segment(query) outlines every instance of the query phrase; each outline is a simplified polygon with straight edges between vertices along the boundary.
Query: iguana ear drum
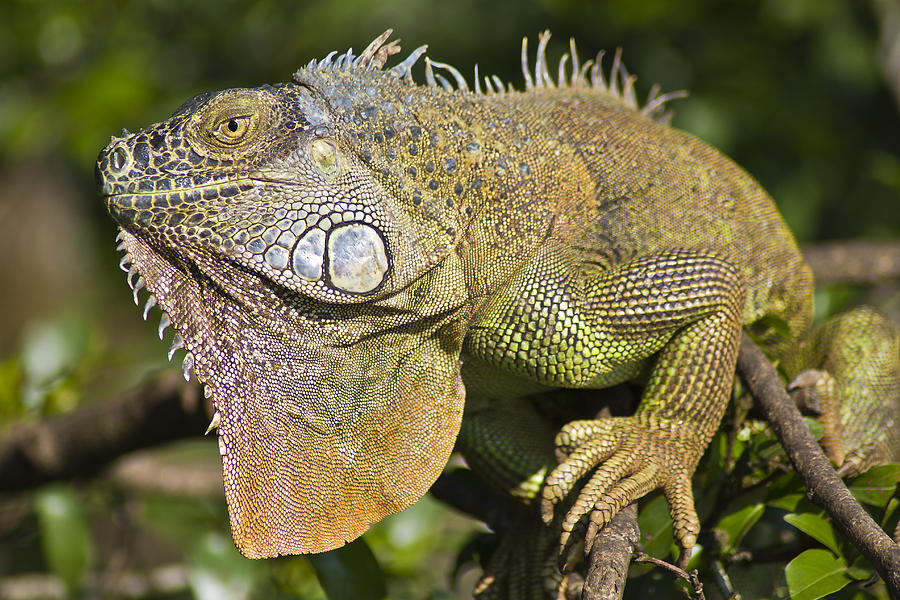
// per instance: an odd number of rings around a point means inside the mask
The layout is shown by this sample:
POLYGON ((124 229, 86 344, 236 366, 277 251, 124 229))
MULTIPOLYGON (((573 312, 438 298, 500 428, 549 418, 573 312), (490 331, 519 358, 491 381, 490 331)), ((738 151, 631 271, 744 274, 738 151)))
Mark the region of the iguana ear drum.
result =
POLYGON ((336 149, 334 143, 328 140, 322 139, 316 139, 310 145, 310 156, 317 167, 326 177, 333 178, 339 171, 339 166, 336 149))
POLYGON ((388 256, 384 241, 377 230, 368 224, 354 222, 340 225, 326 232, 316 227, 308 230, 298 241, 293 250, 291 264, 293 272, 300 278, 310 281, 318 281, 322 279, 326 260, 328 280, 331 286, 342 291, 352 293, 365 293, 373 291, 380 286, 390 267, 388 256))

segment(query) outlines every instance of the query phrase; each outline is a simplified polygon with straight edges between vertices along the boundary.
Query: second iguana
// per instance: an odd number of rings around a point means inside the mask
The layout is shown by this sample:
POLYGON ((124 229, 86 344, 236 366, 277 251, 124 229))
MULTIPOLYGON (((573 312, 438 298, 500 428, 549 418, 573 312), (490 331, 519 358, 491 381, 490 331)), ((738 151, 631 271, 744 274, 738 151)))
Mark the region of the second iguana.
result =
MULTIPOLYGON (((897 397, 900 386, 898 331, 868 309, 853 312, 809 337, 813 280, 796 244, 768 195, 747 173, 713 148, 664 122, 665 96, 654 95, 641 107, 618 56, 607 79, 596 60, 580 63, 573 44, 552 76, 544 57, 549 35, 542 35, 532 73, 523 47, 524 91, 518 91, 494 77, 469 85, 455 68, 425 59, 425 86, 411 78, 424 46, 391 68, 384 65, 400 48, 385 32, 361 53, 331 54, 300 69, 289 83, 203 94, 187 102, 166 121, 115 139, 100 154, 97 170, 100 192, 120 231, 129 277, 165 312, 159 334, 171 323, 176 332, 173 348, 186 347, 185 370, 196 373, 213 404, 235 545, 249 558, 326 551, 357 537, 377 521, 414 503, 436 479, 457 444, 471 465, 504 490, 540 504, 546 521, 574 490, 576 497, 562 519, 561 545, 586 518, 599 528, 625 505, 660 487, 669 502, 677 542, 687 551, 696 543, 699 525, 691 490, 691 475, 723 416, 730 395, 739 337, 744 327, 796 374, 811 367, 828 373, 820 391, 850 404, 897 397), (523 397, 554 387, 601 388, 638 378, 645 386, 634 416, 570 422, 553 438, 523 397)), ((842 455, 860 466, 898 456, 897 410, 876 410, 880 436, 846 434, 842 455)))

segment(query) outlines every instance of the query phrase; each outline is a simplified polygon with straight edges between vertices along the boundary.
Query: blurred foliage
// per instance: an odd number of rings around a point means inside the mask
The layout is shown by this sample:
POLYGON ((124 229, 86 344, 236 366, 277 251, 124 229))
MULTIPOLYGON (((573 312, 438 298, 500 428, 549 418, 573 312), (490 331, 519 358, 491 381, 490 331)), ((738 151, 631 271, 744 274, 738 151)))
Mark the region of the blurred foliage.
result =
POLYGON ((70 593, 77 593, 91 564, 93 555, 93 542, 80 498, 70 490, 57 486, 49 486, 35 495, 34 506, 38 519, 41 536, 41 544, 46 563, 50 569, 61 577, 70 593))
MULTIPOLYGON (((549 58, 559 57, 573 35, 583 54, 620 47, 642 95, 656 82, 665 90, 688 89, 692 95, 675 103, 675 124, 717 145, 755 175, 772 194, 802 243, 828 238, 897 237, 900 232, 900 125, 896 74, 887 66, 885 49, 896 41, 890 0, 605 0, 457 0, 308 1, 166 0, 112 4, 95 0, 6 0, 0 8, 0 256, 0 436, 11 423, 64 413, 133 384, 165 360, 153 326, 140 323, 116 266, 112 226, 93 192, 93 159, 112 134, 163 119, 194 93, 287 80, 296 67, 333 49, 361 48, 385 28, 393 27, 407 50, 428 42, 431 55, 470 73, 473 66, 518 83, 520 38, 548 28, 555 34, 549 58)), ((127 485, 111 476, 0 498, 0 596, 12 597, 7 582, 29 583, 33 597, 236 598, 322 598, 368 564, 363 582, 375 597, 415 598, 467 598, 477 570, 452 574, 457 554, 476 533, 470 524, 428 499, 376 527, 362 544, 312 562, 298 556, 267 561, 244 560, 231 545, 221 488, 181 495, 127 485)), ((872 571, 804 495, 767 429, 735 414, 733 429, 718 434, 697 478, 698 505, 707 532, 693 561, 710 582, 721 564, 745 598, 814 598, 842 588, 838 598, 886 598, 883 588, 859 588, 872 571)), ((887 466, 856 479, 853 491, 888 528, 897 522, 896 469, 887 466)), ((672 533, 664 500, 657 496, 646 499, 640 517, 644 547, 655 556, 672 555, 672 533)), ((200 440, 166 449, 165 460, 218 470, 216 444, 200 440)), ((670 580, 657 569, 641 566, 627 589, 632 597, 678 597, 670 580)), ((859 299, 859 290, 842 287, 817 294, 820 317, 859 299)), ((898 310, 896 289, 867 299, 898 310)), ((718 598, 715 585, 707 585, 707 597, 718 598)))

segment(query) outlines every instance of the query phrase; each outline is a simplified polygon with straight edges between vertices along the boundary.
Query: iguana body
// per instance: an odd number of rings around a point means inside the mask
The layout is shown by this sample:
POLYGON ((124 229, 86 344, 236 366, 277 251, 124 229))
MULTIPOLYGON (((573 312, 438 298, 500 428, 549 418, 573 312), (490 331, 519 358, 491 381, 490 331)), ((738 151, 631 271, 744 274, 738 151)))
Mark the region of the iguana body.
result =
MULTIPOLYGON (((699 528, 690 489, 691 476, 727 405, 742 325, 782 356, 804 335, 811 319, 812 278, 787 228, 763 189, 739 167, 703 142, 654 120, 661 98, 638 110, 629 80, 617 65, 607 86, 598 67, 577 64, 554 81, 545 67, 543 37, 534 74, 523 93, 487 80, 488 90, 468 91, 455 70, 437 63, 456 80, 456 89, 426 67, 430 85, 415 85, 409 72, 423 48, 392 69, 381 68, 399 48, 381 37, 362 53, 312 62, 288 84, 202 95, 188 102, 168 120, 111 142, 98 159, 98 180, 134 270, 177 330, 191 366, 214 402, 235 544, 249 557, 328 550, 352 540, 381 518, 413 503, 430 487, 451 454, 466 404, 461 447, 472 463, 521 496, 542 494, 545 519, 585 474, 594 473, 563 522, 563 540, 585 514, 600 527, 621 507, 659 487, 670 501, 678 543, 690 549, 699 528), (518 414, 520 396, 552 387, 605 387, 640 376, 647 385, 634 417, 573 422, 556 439, 567 458, 556 469, 550 445, 528 438, 528 415, 518 414), (765 326, 775 320, 786 322, 789 336, 765 326)), ((897 396, 897 352, 886 363, 888 391, 897 396)))

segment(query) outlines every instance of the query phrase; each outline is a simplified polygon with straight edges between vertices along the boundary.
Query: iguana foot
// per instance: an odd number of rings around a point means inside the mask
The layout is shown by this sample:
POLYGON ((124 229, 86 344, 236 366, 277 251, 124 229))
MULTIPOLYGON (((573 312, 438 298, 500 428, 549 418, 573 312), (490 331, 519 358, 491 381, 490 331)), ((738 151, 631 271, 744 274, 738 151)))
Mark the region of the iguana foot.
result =
POLYGON ((594 471, 587 483, 582 487, 575 502, 563 518, 560 540, 560 556, 565 557, 574 540, 572 533, 587 514, 590 520, 585 537, 585 553, 590 552, 595 534, 606 525, 619 510, 657 488, 661 488, 668 502, 673 520, 675 539, 686 555, 695 544, 700 527, 692 496, 691 477, 703 447, 690 441, 698 438, 685 423, 661 423, 635 416, 571 422, 557 434, 556 443, 561 462, 547 477, 542 494, 541 510, 544 521, 548 523, 553 519, 554 506, 567 497, 581 478, 594 471))
POLYGON ((824 431, 820 443, 827 457, 839 467, 844 464, 846 453, 842 439, 843 428, 840 412, 840 399, 837 391, 838 383, 830 373, 817 369, 807 369, 802 372, 792 379, 788 386, 792 398, 799 407, 817 415, 817 420, 823 425, 824 431))
MULTIPOLYGON (((836 465, 837 473, 843 478, 859 475, 875 465, 890 461, 890 457, 885 455, 883 445, 878 438, 866 439, 859 435, 850 435, 851 449, 845 442, 843 421, 851 414, 843 404, 840 391, 840 383, 829 372, 818 369, 807 369, 796 376, 788 385, 788 389, 797 405, 818 414, 817 419, 823 427, 823 433, 819 442, 829 460, 836 465), (842 416, 842 409, 846 412, 842 416)), ((858 409, 863 410, 863 404, 857 401, 858 409)))

